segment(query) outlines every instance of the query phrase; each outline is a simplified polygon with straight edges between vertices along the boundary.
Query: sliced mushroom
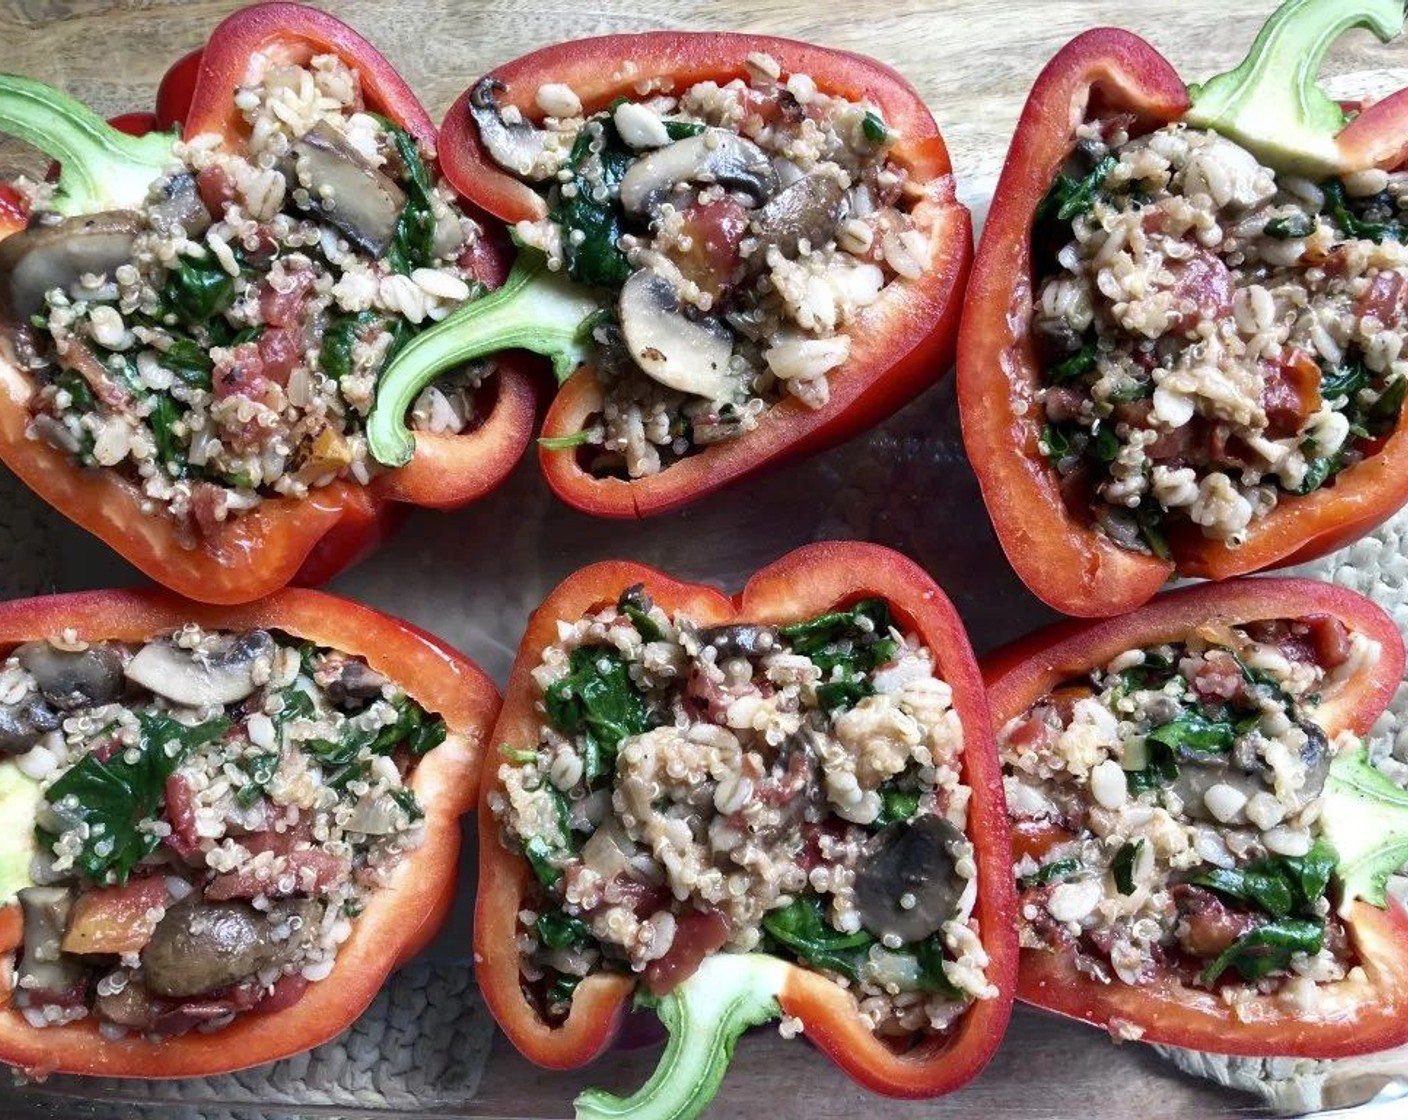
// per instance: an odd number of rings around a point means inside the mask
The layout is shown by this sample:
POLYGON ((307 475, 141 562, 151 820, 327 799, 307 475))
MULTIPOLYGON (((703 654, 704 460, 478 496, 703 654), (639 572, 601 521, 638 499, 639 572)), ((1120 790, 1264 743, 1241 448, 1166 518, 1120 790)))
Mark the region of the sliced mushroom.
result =
POLYGON ((282 169, 291 189, 306 183, 310 209, 347 236, 352 243, 365 252, 380 257, 389 247, 406 200, 405 193, 393 179, 371 166, 330 126, 320 122, 293 144, 282 169))
POLYGON ((620 184, 620 202, 628 213, 649 214, 680 187, 690 184, 717 184, 747 197, 753 206, 761 206, 773 196, 778 186, 777 174, 767 154, 756 145, 735 133, 723 129, 713 128, 651 152, 631 164, 620 184))
POLYGON ((40 695, 30 693, 15 703, 0 705, 0 754, 16 754, 26 752, 33 747, 42 736, 58 728, 61 720, 40 695))
POLYGON ((381 697, 383 688, 389 683, 388 678, 372 669, 364 662, 357 658, 347 658, 338 663, 336 676, 325 685, 325 692, 336 707, 361 709, 369 701, 381 697))
POLYGON ((45 699, 60 710, 71 711, 80 707, 106 704, 118 699, 123 687, 123 658, 118 649, 108 643, 95 643, 80 651, 61 650, 46 641, 34 641, 21 646, 14 652, 21 666, 33 676, 45 699))
POLYGON ((778 193, 759 210, 753 222, 753 231, 763 250, 774 247, 786 258, 795 258, 803 241, 816 248, 833 239, 836 228, 845 216, 847 209, 846 191, 833 176, 814 173, 803 177, 778 193))
POLYGON ((1308 720, 1297 723, 1308 739, 1301 752, 1301 758, 1306 768, 1305 781, 1296 795, 1301 802, 1307 802, 1319 796, 1323 790, 1332 760, 1332 755, 1326 733, 1318 724, 1308 720))
MULTIPOLYGON (((1183 804, 1185 815, 1194 820, 1227 824, 1243 822, 1241 813, 1229 821, 1219 821, 1206 805, 1206 794, 1216 785, 1226 785, 1248 799, 1274 788, 1274 780, 1256 748, 1255 740, 1243 736, 1229 753, 1181 752, 1177 760, 1179 772, 1170 787, 1183 804)), ((1306 768, 1305 782, 1295 795, 1295 803, 1302 806, 1321 795, 1332 757, 1324 729, 1307 720, 1296 725, 1307 735, 1300 756, 1306 768)))
POLYGON ((660 384, 713 401, 724 401, 732 397, 736 382, 729 370, 733 346, 732 332, 719 320, 705 317, 691 318, 684 312, 678 292, 668 280, 647 268, 634 273, 622 287, 618 308, 622 331, 632 358, 642 371, 660 384))
POLYGON ((256 690, 255 667, 259 661, 269 661, 275 653, 275 643, 267 631, 255 630, 240 636, 228 638, 215 650, 186 650, 167 640, 151 641, 126 665, 125 674, 129 680, 179 705, 196 708, 227 705, 243 700, 256 690))
POLYGON ((194 176, 187 173, 171 176, 165 184, 161 199, 152 205, 148 212, 151 223, 155 228, 165 233, 183 232, 188 238, 196 238, 203 234, 212 223, 211 214, 199 195, 194 176))
POLYGON ((545 159, 550 135, 544 130, 538 129, 520 115, 510 123, 506 121, 496 95, 507 87, 501 82, 489 76, 480 80, 472 90, 469 98, 470 110, 485 146, 496 163, 516 176, 532 181, 543 181, 555 173, 553 161, 545 159))
POLYGON ((939 816, 923 815, 910 821, 889 825, 875 836, 868 856, 858 869, 854 884, 855 900, 863 927, 880 938, 893 935, 906 943, 920 941, 936 932, 956 914, 965 885, 956 872, 954 848, 965 840, 961 832, 939 816))
POLYGON ((76 894, 72 888, 37 886, 22 889, 16 894, 22 907, 24 947, 18 970, 17 990, 29 992, 31 1000, 43 994, 44 1002, 64 1002, 62 996, 82 989, 86 975, 82 963, 62 953, 60 945, 76 894))
POLYGON ((73 217, 51 224, 37 225, 0 240, 0 318, 9 326, 28 325, 31 316, 44 310, 46 293, 56 288, 72 292, 85 274, 112 275, 119 266, 131 261, 133 243, 143 224, 141 216, 131 211, 115 211, 73 217))
POLYGON ((759 657, 773 651, 777 644, 777 634, 775 628, 750 624, 736 624, 702 629, 697 633, 701 644, 716 648, 719 659, 739 657, 759 657))
POLYGON ((309 903, 273 907, 266 915, 245 902, 207 903, 194 894, 168 910, 141 955, 146 987, 157 995, 173 999, 205 994, 231 985, 255 973, 288 960, 300 949, 304 939, 297 934, 277 941, 272 938, 274 926, 289 917, 301 917, 303 930, 309 926, 314 907, 309 903))

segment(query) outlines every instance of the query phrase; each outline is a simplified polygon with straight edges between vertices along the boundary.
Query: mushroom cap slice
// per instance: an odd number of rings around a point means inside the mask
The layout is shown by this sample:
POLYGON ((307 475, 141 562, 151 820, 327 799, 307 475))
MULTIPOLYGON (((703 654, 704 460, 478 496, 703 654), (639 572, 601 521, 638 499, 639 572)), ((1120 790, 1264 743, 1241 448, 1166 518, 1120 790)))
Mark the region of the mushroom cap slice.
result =
POLYGON ((717 402, 731 399, 738 384, 729 370, 734 338, 726 325, 714 318, 691 318, 684 313, 678 291, 670 281, 648 268, 635 272, 623 285, 618 305, 621 327, 630 355, 643 372, 662 385, 717 402))
POLYGON ((228 640, 222 648, 214 651, 182 649, 166 639, 154 641, 144 646, 126 666, 125 675, 129 680, 179 705, 194 708, 229 705, 245 699, 256 690, 255 667, 260 660, 269 661, 275 653, 275 644, 268 632, 257 630, 228 640))
POLYGON ((275 942, 271 935, 275 921, 295 915, 306 918, 312 908, 306 903, 299 908, 283 907, 271 909, 267 916, 245 902, 203 902, 196 893, 167 910, 141 955, 146 987, 157 995, 170 998, 192 997, 225 988, 257 972, 291 958, 302 946, 302 937, 294 936, 275 942))
POLYGON ((962 833, 947 821, 934 815, 922 815, 910 821, 891 824, 875 836, 871 852, 857 871, 854 886, 856 904, 863 926, 878 937, 895 936, 905 943, 919 942, 933 934, 957 914, 965 882, 957 875, 954 848, 966 841, 962 833))
POLYGON ((390 245, 402 210, 406 203, 405 193, 393 179, 369 165, 333 128, 320 121, 292 145, 283 170, 291 191, 307 181, 310 209, 345 235, 357 247, 377 257, 383 255, 390 245))
POLYGON ((796 258, 803 240, 815 249, 831 240, 847 209, 846 191, 837 179, 829 175, 815 173, 804 176, 779 192, 760 209, 753 220, 753 230, 762 249, 775 248, 786 258, 796 258))
POLYGON ((530 181, 543 181, 556 171, 551 161, 544 159, 550 135, 544 130, 537 129, 526 119, 521 117, 512 123, 505 121, 496 94, 506 88, 502 82, 486 76, 474 86, 469 98, 470 112, 476 123, 482 141, 497 164, 515 175, 530 181))
POLYGON ((754 206, 762 206, 778 189, 777 174, 768 155, 756 145, 735 133, 720 128, 711 128, 653 151, 632 163, 620 183, 620 202, 628 213, 649 214, 681 186, 693 183, 716 184, 746 196, 754 206))
POLYGON ((121 653, 112 645, 101 642, 95 643, 80 651, 61 650, 47 641, 32 641, 17 648, 14 653, 22 667, 33 676, 45 699, 59 709, 69 711, 81 707, 110 703, 118 698, 123 688, 123 661, 121 653))
POLYGON ((28 327, 31 316, 44 310, 46 293, 53 289, 73 290, 85 274, 110 275, 121 265, 132 261, 133 241, 144 225, 142 217, 134 211, 113 211, 64 219, 56 223, 36 225, 0 241, 0 321, 11 327, 28 327))

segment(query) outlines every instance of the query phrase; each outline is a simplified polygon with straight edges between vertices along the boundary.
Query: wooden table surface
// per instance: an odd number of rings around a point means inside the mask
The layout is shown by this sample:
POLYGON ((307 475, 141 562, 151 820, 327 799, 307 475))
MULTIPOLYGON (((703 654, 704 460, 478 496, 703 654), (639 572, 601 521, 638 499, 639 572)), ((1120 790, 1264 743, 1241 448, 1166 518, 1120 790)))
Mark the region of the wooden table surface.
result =
MULTIPOLYGON (((951 146, 961 194, 981 216, 1029 85, 1049 56, 1074 33, 1102 23, 1118 24, 1146 35, 1193 81, 1234 64, 1273 5, 1271 0, 1234 4, 1221 0, 984 0, 853 2, 758 0, 334 0, 325 5, 379 45, 437 117, 470 82, 489 67, 544 44, 572 37, 661 28, 744 30, 790 36, 873 55, 898 68, 923 92, 951 146)), ((1141 1046, 1114 1047, 1096 1033, 1021 1010, 994 1066, 967 1090, 938 1102, 904 1105, 869 1097, 831 1071, 815 1052, 765 1031, 744 1043, 712 1116, 824 1119, 859 1116, 1107 1119, 1243 1116, 1249 1101, 1172 1074, 1141 1046)), ((170 61, 200 44, 218 18, 238 6, 231 0, 0 0, 0 67, 57 84, 107 114, 149 107, 159 78, 170 61)), ((563 1116, 582 1075, 542 1075, 501 1045, 473 1115, 515 1117, 563 1116)), ((1408 84, 1408 50, 1383 47, 1357 32, 1341 42, 1327 68, 1343 93, 1361 79, 1379 89, 1408 84)), ((591 1082, 626 1088, 643 1078, 654 1056, 628 1055, 609 1058, 591 1071, 591 1082)), ((0 179, 29 162, 12 146, 0 146, 0 179)))

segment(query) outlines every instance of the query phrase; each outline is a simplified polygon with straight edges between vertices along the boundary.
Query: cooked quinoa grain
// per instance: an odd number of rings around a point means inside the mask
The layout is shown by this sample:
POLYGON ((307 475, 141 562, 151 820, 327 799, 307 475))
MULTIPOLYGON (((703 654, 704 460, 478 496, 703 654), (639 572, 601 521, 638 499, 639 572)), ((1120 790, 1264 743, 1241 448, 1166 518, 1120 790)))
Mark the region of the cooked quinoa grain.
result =
MULTIPOLYGON (((144 643, 37 641, 20 646, 0 667, 0 749, 37 788, 29 885, 19 890, 25 940, 15 960, 14 1004, 34 1027, 94 1018, 106 1038, 216 1030, 242 1013, 287 1008, 330 972, 360 913, 405 855, 424 842, 424 812, 409 781, 418 758, 445 738, 445 725, 360 659, 271 631, 207 632, 190 625, 144 643)), ((23 841, 12 834, 6 846, 20 850, 23 841)))
POLYGON ((974 908, 978 887, 974 848, 966 834, 969 789, 961 782, 962 727, 928 649, 895 627, 886 602, 872 599, 807 622, 781 627, 747 623, 705 629, 654 606, 639 587, 626 590, 616 606, 559 626, 559 636, 534 671, 543 719, 538 743, 507 745, 491 807, 503 826, 503 842, 531 863, 539 887, 518 919, 523 984, 550 1018, 565 1014, 579 979, 598 970, 635 972, 655 991, 673 987, 712 952, 770 952, 820 970, 854 991, 864 1020, 881 1034, 947 1030, 974 1000, 993 997, 974 908))
MULTIPOLYGON (((68 451, 83 465, 115 471, 139 489, 148 507, 173 516, 191 547, 269 497, 301 498, 336 480, 367 484, 378 469, 369 457, 364 429, 383 367, 413 335, 481 291, 472 266, 481 229, 460 212, 412 136, 365 108, 358 73, 333 55, 321 55, 302 65, 274 65, 261 80, 232 94, 248 136, 240 151, 212 133, 175 145, 171 163, 139 209, 61 219, 45 185, 23 184, 32 210, 31 229, 6 240, 0 271, 12 273, 8 302, 24 302, 11 347, 37 383, 28 435, 68 451), (46 291, 25 291, 25 270, 50 279, 46 291)), ((419 430, 453 434, 471 431, 481 422, 475 395, 492 368, 480 363, 450 373, 420 394, 409 420, 419 430)))
POLYGON ((1125 548, 1167 556, 1169 532, 1186 529, 1236 547, 1275 506, 1333 483, 1338 473, 1362 461, 1397 424, 1408 382, 1408 360, 1401 356, 1408 319, 1408 251, 1402 240, 1408 174, 1381 174, 1313 183, 1261 166, 1252 154, 1219 134, 1175 124, 1131 140, 1124 117, 1084 124, 1071 160, 1040 208, 1033 237, 1038 281, 1033 328, 1045 363, 1043 452, 1057 468, 1067 506, 1125 548))
POLYGON ((906 171, 889 156, 898 139, 872 105, 825 93, 807 74, 784 74, 775 58, 759 53, 748 60, 746 80, 704 81, 685 89, 643 84, 640 96, 587 115, 576 92, 561 84, 544 84, 536 96, 545 119, 535 126, 512 107, 500 108, 492 79, 477 86, 470 101, 483 141, 499 164, 545 193, 549 213, 541 220, 517 223, 518 240, 545 253, 550 267, 586 284, 619 293, 613 321, 597 326, 594 368, 605 397, 601 411, 583 430, 581 454, 597 475, 650 476, 696 450, 753 430, 766 410, 791 397, 812 410, 828 404, 831 374, 849 360, 853 321, 892 284, 921 279, 931 264, 930 234, 913 223, 906 171))
POLYGON ((1370 668, 1379 653, 1373 642, 1325 616, 1233 626, 1205 626, 1181 643, 1128 651, 1089 675, 1063 684, 999 732, 1008 804, 1014 825, 1022 946, 1074 955, 1078 969, 1100 982, 1143 986, 1169 979, 1216 990, 1231 1004, 1249 994, 1275 994, 1297 1007, 1315 998, 1315 985, 1343 979, 1356 965, 1355 952, 1326 895, 1337 857, 1318 829, 1323 789, 1333 755, 1354 745, 1352 733, 1330 739, 1317 719, 1317 707, 1349 678, 1370 668))

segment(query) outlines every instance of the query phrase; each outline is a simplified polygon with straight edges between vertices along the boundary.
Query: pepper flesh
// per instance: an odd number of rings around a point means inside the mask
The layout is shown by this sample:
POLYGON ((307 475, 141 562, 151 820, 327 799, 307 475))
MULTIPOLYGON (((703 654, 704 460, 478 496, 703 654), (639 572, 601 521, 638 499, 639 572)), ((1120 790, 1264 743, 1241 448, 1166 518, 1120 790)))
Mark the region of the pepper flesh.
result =
MULTIPOLYGON (((1234 1055, 1334 1058, 1382 1050, 1408 1042, 1408 916, 1397 902, 1384 911, 1356 901, 1346 916, 1347 928, 1365 976, 1317 986, 1317 1004, 1311 1008, 1290 1007, 1274 996, 1254 996, 1234 1009, 1216 993, 1169 977, 1144 986, 1098 982, 1076 968, 1075 954, 1023 949, 1017 997, 1024 1002, 1119 1033, 1134 1032, 1143 1041, 1234 1055)), ((1316 717, 1331 737, 1342 730, 1365 736, 1386 707, 1404 673, 1404 644, 1393 621, 1372 602, 1346 589, 1310 580, 1276 578, 1235 581, 1167 593, 1130 615, 1101 621, 1063 623, 1034 634, 985 659, 983 666, 994 723, 999 730, 1058 686, 1133 649, 1180 642, 1202 626, 1241 625, 1256 621, 1328 615, 1379 644, 1379 659, 1318 708, 1316 717)), ((1021 854, 1041 855, 1055 837, 1027 836, 1021 854)))
MULTIPOLYGON (((975 911, 990 960, 986 974, 1000 994, 969 1006, 954 1033, 921 1041, 901 1053, 876 1037, 861 1021, 853 995, 818 973, 786 962, 777 1000, 784 1013, 802 1019, 804 1034, 859 1083, 874 1091, 897 1097, 931 1097, 956 1089, 979 1072, 994 1052, 1007 1022, 1017 954, 1007 830, 998 769, 979 680, 960 621, 943 593, 921 569, 896 553, 867 543, 816 544, 791 553, 756 574, 735 599, 707 587, 677 581, 651 568, 627 562, 606 562, 587 567, 564 581, 532 616, 510 678, 505 708, 491 742, 537 744, 542 715, 536 710, 532 670, 546 647, 557 641, 556 620, 577 618, 616 600, 622 589, 640 583, 656 604, 706 627, 741 620, 784 623, 800 621, 861 598, 886 598, 903 626, 916 632, 936 657, 935 672, 952 686, 954 707, 964 728, 963 780, 972 790, 968 834, 975 847, 981 887, 975 911)), ((499 788, 499 758, 486 754, 481 788, 479 888, 475 919, 476 966, 480 987, 489 1008, 514 1045, 530 1060, 553 1069, 576 1068, 602 1053, 612 1043, 635 987, 634 977, 601 972, 583 979, 574 992, 568 1017, 556 1026, 542 1019, 521 988, 517 955, 502 949, 515 943, 517 918, 533 888, 528 861, 505 848, 487 799, 499 788)))
MULTIPOLYGON (((678 90, 707 79, 721 84, 744 76, 749 53, 769 53, 787 73, 808 73, 826 93, 874 103, 898 139, 889 155, 908 172, 916 221, 930 232, 931 257, 922 279, 894 285, 852 323, 850 360, 830 373, 830 403, 813 411, 791 396, 765 412, 756 429, 742 437, 704 448, 652 476, 628 480, 593 476, 573 452, 540 445, 539 459, 550 486, 569 505, 598 516, 624 518, 651 516, 678 508, 770 464, 832 446, 876 424, 942 376, 952 362, 961 293, 971 264, 971 218, 956 198, 948 153, 930 113, 910 84, 888 67, 862 56, 766 36, 661 32, 590 39, 545 48, 499 67, 489 77, 504 84, 498 100, 532 117, 536 91, 543 82, 565 83, 578 94, 588 115, 604 109, 618 96, 632 97, 644 77, 667 76, 678 90), (626 74, 620 60, 629 58, 635 67, 626 74)), ((470 109, 471 86, 448 112, 439 139, 446 178, 467 198, 508 223, 542 218, 547 205, 539 194, 498 167, 481 143, 470 109)), ((593 372, 582 368, 567 381, 548 410, 542 434, 549 441, 571 436, 601 404, 593 372)))
MULTIPOLYGON (((1397 427, 1371 455, 1337 475, 1335 484, 1282 502, 1252 525, 1246 541, 1235 548, 1192 531, 1171 536, 1172 562, 1122 548, 1065 506, 1056 471, 1039 449, 1043 412, 1035 396, 1043 383, 1043 366, 1033 340, 1032 234, 1035 212, 1074 144, 1074 130, 1090 113, 1133 113, 1132 136, 1184 119, 1190 107, 1189 92, 1170 63, 1142 38, 1123 30, 1103 28, 1083 33, 1064 47, 1043 70, 1029 95, 990 209, 965 305, 959 345, 958 393, 964 440, 999 540, 1013 567, 1035 596, 1071 616, 1099 617, 1131 610, 1148 600, 1173 575, 1217 579, 1307 562, 1332 552, 1374 528, 1408 500, 1408 410, 1401 411, 1397 427)), ((1362 113, 1335 137, 1343 169, 1396 166, 1408 151, 1408 90, 1362 113)))
MULTIPOLYGON (((421 433, 415 458, 398 470, 380 474, 364 486, 343 479, 317 489, 307 499, 267 498, 256 508, 225 522, 195 548, 186 547, 173 520, 143 511, 144 497, 138 488, 112 471, 83 469, 67 453, 26 435, 35 382, 0 353, 0 459, 46 502, 103 540, 153 580, 195 600, 224 604, 250 601, 288 584, 324 582, 375 548, 400 523, 406 505, 450 509, 472 502, 499 486, 531 440, 536 404, 531 377, 512 356, 502 361, 482 403, 487 413, 481 426, 463 435, 421 433)), ((296 4, 274 3, 244 8, 218 25, 204 49, 177 62, 164 82, 153 122, 166 126, 183 119, 185 138, 215 132, 228 147, 243 148, 246 127, 233 102, 233 91, 276 65, 307 62, 315 53, 334 53, 359 72, 367 106, 405 129, 432 152, 435 144, 434 123, 381 53, 352 30, 328 14, 296 4)), ((482 238, 475 248, 474 271, 490 289, 503 283, 509 269, 506 241, 482 238)), ((23 210, 15 217, 0 195, 0 237, 23 227, 23 210)))
POLYGON ((499 694, 487 676, 466 658, 415 627, 349 601, 311 590, 288 589, 258 602, 228 609, 189 602, 165 592, 93 592, 0 603, 0 651, 72 630, 80 640, 143 641, 193 622, 204 628, 238 630, 273 628, 365 659, 372 669, 401 684, 416 702, 446 719, 447 740, 420 759, 407 781, 426 814, 425 842, 395 869, 391 882, 370 897, 327 980, 311 985, 301 1000, 282 1011, 241 1016, 219 1032, 185 1034, 154 1042, 138 1035, 106 1039, 92 1020, 35 1029, 13 1008, 0 1009, 0 1059, 36 1078, 55 1073, 151 1078, 206 1076, 250 1067, 308 1050, 343 1032, 371 1002, 384 979, 429 944, 447 915, 457 880, 461 816, 473 807, 482 752, 499 706, 499 694))

